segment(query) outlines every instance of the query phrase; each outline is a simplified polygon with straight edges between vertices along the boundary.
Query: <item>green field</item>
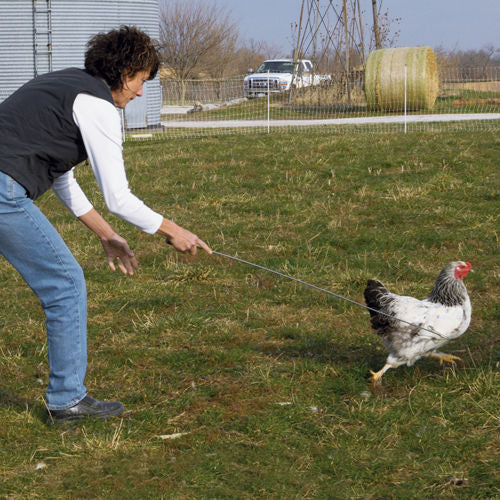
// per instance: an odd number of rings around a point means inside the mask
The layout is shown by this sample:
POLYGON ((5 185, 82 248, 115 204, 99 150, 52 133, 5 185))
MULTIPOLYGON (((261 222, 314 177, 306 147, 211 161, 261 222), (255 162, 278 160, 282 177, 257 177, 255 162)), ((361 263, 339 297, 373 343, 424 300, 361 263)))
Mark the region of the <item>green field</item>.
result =
MULTIPOLYGON (((37 203, 58 228, 86 272, 89 299, 89 363, 86 383, 90 394, 101 399, 120 398, 129 412, 122 418, 61 428, 46 426, 43 396, 47 379, 44 319, 37 299, 7 263, 0 259, 0 278, 3 284, 0 328, 0 498, 240 499, 269 498, 324 499, 499 498, 499 480, 499 227, 498 223, 500 138, 496 132, 449 131, 403 134, 337 134, 319 130, 304 133, 260 134, 126 143, 125 152, 130 187, 151 206, 197 234, 215 249, 266 266, 361 302, 367 278, 379 277, 393 292, 425 298, 445 262, 459 259, 471 261, 475 272, 465 279, 474 309, 469 331, 442 350, 463 358, 457 365, 443 366, 431 358, 387 372, 380 387, 373 390, 366 380, 370 369, 379 369, 387 357, 379 338, 371 332, 366 310, 267 272, 215 256, 178 254, 158 237, 151 237, 107 214, 107 218, 126 239, 139 258, 140 269, 131 279, 109 270, 97 239, 67 213, 53 194, 47 193, 37 203)), ((80 166, 76 177, 97 208, 106 213, 90 167, 80 166)))

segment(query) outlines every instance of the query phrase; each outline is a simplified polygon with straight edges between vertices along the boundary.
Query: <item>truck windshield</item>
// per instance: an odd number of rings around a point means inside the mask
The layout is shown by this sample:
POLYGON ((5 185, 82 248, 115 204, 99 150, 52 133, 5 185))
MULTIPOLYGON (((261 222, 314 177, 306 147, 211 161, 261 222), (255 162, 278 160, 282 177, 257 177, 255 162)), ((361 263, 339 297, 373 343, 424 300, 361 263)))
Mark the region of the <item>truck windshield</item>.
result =
POLYGON ((264 73, 268 72, 277 73, 293 73, 293 62, 283 61, 264 61, 258 68, 256 72, 259 73, 264 73))

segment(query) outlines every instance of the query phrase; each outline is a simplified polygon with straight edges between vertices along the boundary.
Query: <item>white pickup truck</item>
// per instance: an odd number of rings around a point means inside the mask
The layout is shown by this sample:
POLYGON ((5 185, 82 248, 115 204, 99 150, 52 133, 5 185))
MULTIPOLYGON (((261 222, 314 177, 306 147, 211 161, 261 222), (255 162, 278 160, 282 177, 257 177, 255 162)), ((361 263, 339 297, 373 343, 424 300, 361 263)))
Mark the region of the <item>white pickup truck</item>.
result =
POLYGON ((271 93, 287 91, 291 88, 300 88, 319 84, 322 80, 329 79, 324 75, 314 75, 313 66, 310 60, 302 59, 297 60, 294 73, 294 63, 292 59, 274 59, 264 61, 255 72, 248 75, 244 78, 243 87, 244 97, 251 98, 267 95, 268 89, 271 93))

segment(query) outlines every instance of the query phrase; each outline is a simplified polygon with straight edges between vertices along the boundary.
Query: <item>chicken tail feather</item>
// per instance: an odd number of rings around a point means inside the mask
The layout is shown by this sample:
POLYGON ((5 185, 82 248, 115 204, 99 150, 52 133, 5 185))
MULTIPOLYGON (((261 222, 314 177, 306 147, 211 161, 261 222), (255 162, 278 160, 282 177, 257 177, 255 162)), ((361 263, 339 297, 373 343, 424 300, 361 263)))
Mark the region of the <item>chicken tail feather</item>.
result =
POLYGON ((364 291, 364 296, 366 304, 370 309, 371 323, 372 328, 382 335, 387 329, 391 327, 391 318, 386 315, 387 314, 391 314, 390 306, 392 301, 390 292, 387 289, 380 281, 370 278, 364 291), (376 311, 381 311, 386 314, 380 314, 376 311))

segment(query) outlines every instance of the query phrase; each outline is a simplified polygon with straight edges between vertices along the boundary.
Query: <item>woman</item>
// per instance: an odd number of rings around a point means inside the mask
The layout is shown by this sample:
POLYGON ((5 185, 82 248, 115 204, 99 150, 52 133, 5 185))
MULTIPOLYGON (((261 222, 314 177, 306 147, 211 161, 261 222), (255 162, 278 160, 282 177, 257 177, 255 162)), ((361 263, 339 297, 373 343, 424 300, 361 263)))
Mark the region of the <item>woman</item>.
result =
POLYGON ((98 401, 87 394, 84 382, 87 361, 86 340, 86 288, 82 270, 58 233, 33 202, 50 187, 70 211, 97 235, 102 243, 109 267, 115 271, 115 263, 123 274, 133 275, 137 262, 125 239, 118 235, 93 207, 77 183, 72 168, 88 157, 108 209, 113 213, 150 234, 161 234, 177 251, 195 253, 198 247, 211 254, 210 249, 200 238, 150 209, 129 190, 123 163, 120 118, 117 108, 124 108, 131 100, 142 95, 143 83, 155 77, 159 66, 158 55, 152 40, 137 28, 124 26, 105 34, 98 34, 89 41, 85 59, 85 70, 71 68, 46 74, 31 80, 0 104, 0 252, 18 271, 40 299, 46 318, 49 365, 49 384, 45 395, 50 421, 60 423, 91 416, 105 418, 121 414, 125 408, 119 401, 98 401))

